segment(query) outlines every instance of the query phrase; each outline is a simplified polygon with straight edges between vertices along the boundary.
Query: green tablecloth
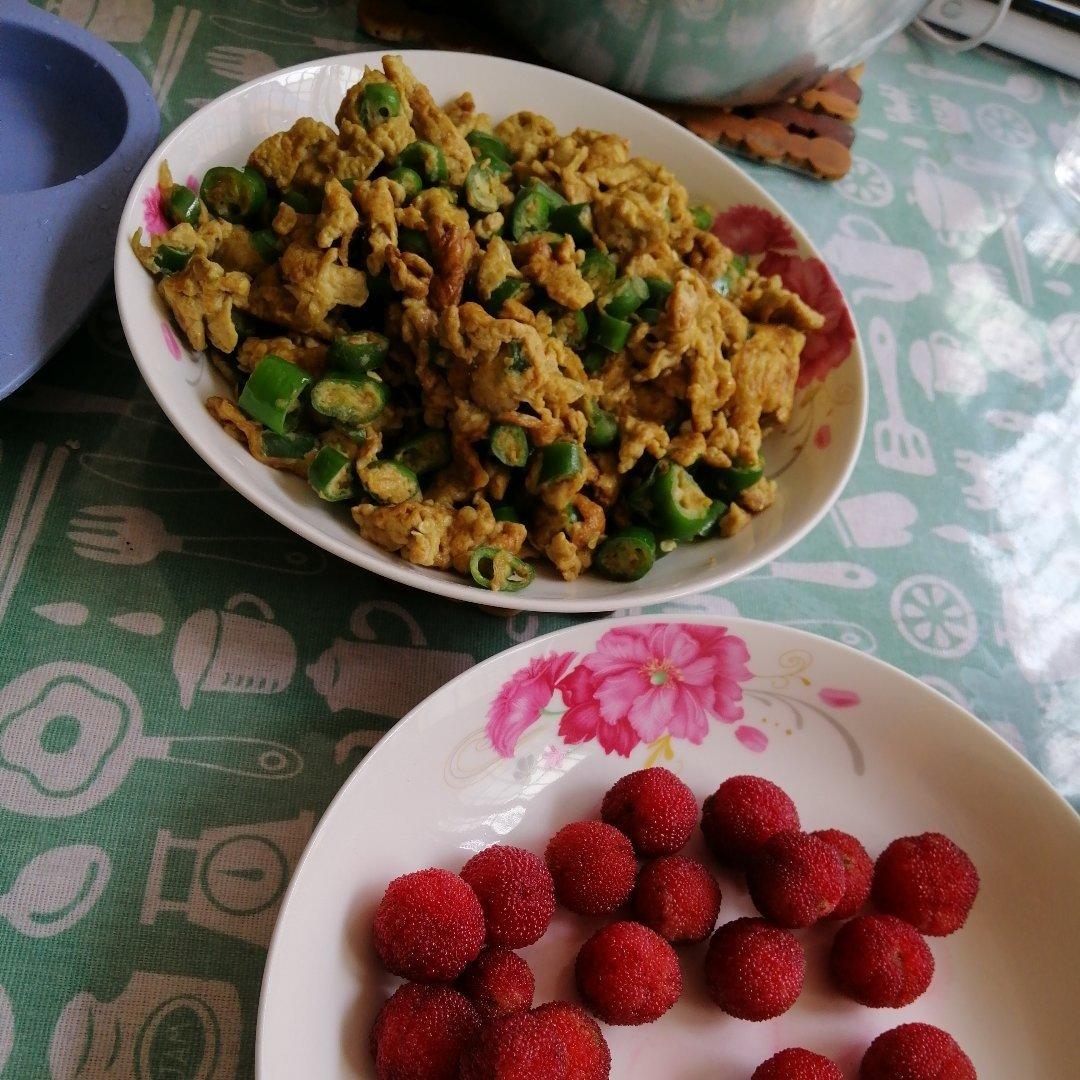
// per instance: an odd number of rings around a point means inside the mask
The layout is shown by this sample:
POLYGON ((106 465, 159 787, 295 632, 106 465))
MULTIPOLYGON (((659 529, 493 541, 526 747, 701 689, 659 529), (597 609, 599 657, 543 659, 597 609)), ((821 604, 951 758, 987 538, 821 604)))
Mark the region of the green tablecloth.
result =
MULTIPOLYGON (((404 711, 453 674, 508 645, 570 622, 565 617, 497 616, 395 586, 307 547, 215 480, 154 406, 130 358, 110 295, 50 365, 0 411, 0 1073, 9 1078, 249 1077, 261 971, 281 891, 322 809, 363 754, 404 711), (88 514, 114 518, 128 545, 110 563, 68 536, 88 514), (93 724, 50 714, 49 694, 75 681, 93 724), (242 538, 255 536, 270 566, 248 565, 242 538)), ((990 53, 953 58, 904 35, 891 41, 869 64, 853 173, 834 188, 766 167, 750 169, 820 243, 852 301, 869 353, 872 422, 850 487, 828 519, 776 567, 668 609, 736 613, 797 625, 883 657, 961 702, 1020 750, 1070 799, 1080 794, 1080 207, 1055 182, 1055 157, 1080 104, 1078 84, 990 53)), ((104 0, 57 5, 116 43, 150 78, 169 128, 233 84, 302 59, 360 48, 351 4, 311 0, 198 0, 186 5, 104 0)))

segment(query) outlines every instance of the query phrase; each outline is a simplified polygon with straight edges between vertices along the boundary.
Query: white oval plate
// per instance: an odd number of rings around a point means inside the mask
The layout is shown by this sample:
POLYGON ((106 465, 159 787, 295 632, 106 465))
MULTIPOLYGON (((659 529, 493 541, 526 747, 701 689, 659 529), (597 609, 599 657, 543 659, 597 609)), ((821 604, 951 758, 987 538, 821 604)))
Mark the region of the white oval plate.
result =
MULTIPOLYGON (((331 123, 340 99, 367 64, 379 65, 380 52, 315 61, 271 74, 226 93, 183 123, 162 143, 136 181, 121 219, 114 267, 117 298, 127 340, 151 392, 185 439, 224 480, 285 526, 328 551, 386 577, 431 592, 486 605, 538 611, 587 612, 658 603, 730 581, 774 559, 797 542, 823 517, 844 487, 860 448, 866 415, 866 383, 859 345, 822 381, 814 381, 801 392, 798 408, 787 432, 771 437, 765 446, 770 475, 782 474, 779 501, 735 538, 682 546, 637 584, 614 583, 590 574, 571 584, 546 571, 523 593, 501 594, 480 590, 451 573, 414 566, 360 538, 347 512, 322 504, 301 479, 260 465, 209 416, 202 403, 225 386, 201 354, 192 353, 178 341, 151 280, 129 251, 129 236, 155 219, 157 171, 165 159, 177 178, 200 177, 211 164, 243 163, 254 144, 306 114, 331 123)), ((565 131, 581 125, 620 133, 630 138, 632 151, 666 163, 695 196, 722 209, 746 203, 788 216, 746 173, 698 138, 655 111, 611 91, 556 71, 495 57, 432 51, 405 51, 407 62, 441 102, 471 89, 479 107, 498 117, 523 108, 545 113, 565 131)), ((820 258, 799 228, 792 226, 801 255, 820 258)))
MULTIPOLYGON (((372 1078, 366 1038, 376 1011, 397 982, 380 970, 370 943, 370 916, 390 878, 432 864, 457 870, 473 852, 500 841, 542 852, 547 839, 566 821, 597 815, 601 795, 618 776, 651 763, 666 764, 703 798, 730 774, 756 773, 781 784, 796 800, 805 829, 836 827, 857 834, 874 857, 894 837, 930 830, 946 832, 973 857, 982 878, 981 892, 966 927, 948 938, 928 938, 937 966, 932 986, 922 999, 902 1010, 870 1010, 845 1000, 829 988, 824 969, 834 924, 800 933, 808 953, 808 983, 796 1007, 778 1020, 757 1025, 725 1017, 703 994, 700 966, 704 945, 682 950, 686 988, 682 1000, 659 1023, 637 1028, 607 1028, 616 1077, 745 1079, 759 1063, 784 1046, 804 1045, 834 1057, 851 1077, 872 1037, 899 1023, 919 1019, 939 1024, 957 1037, 983 1077, 1059 1079, 1080 1076, 1080 1031, 1075 1012, 1076 971, 1080 970, 1080 820, 1030 765, 981 723, 940 694, 877 659, 803 632, 746 619, 685 618, 604 620, 560 631, 509 650, 462 674, 415 709, 369 753, 323 817, 288 891, 271 946, 262 991, 256 1053, 259 1080, 372 1078), (605 753, 596 740, 568 745, 558 732, 563 704, 543 672, 578 664, 606 633, 610 644, 684 665, 705 633, 721 627, 746 645, 752 677, 740 682, 729 657, 740 645, 712 642, 707 654, 730 661, 696 669, 698 682, 728 675, 716 702, 728 721, 711 714, 700 745, 668 732, 633 746, 627 758, 605 753), (534 719, 515 739, 504 715, 485 731, 498 689, 536 660, 537 677, 519 683, 513 699, 534 719)), ((572 965, 578 944, 600 923, 559 912, 548 935, 524 952, 537 974, 537 1001, 573 997, 572 965)), ((722 873, 722 922, 753 912, 742 885, 722 873)), ((691 712, 688 701, 665 704, 652 715, 675 726, 691 712)), ((707 859, 696 836, 687 851, 707 859)), ((600 679, 613 673, 611 663, 597 667, 600 679)))

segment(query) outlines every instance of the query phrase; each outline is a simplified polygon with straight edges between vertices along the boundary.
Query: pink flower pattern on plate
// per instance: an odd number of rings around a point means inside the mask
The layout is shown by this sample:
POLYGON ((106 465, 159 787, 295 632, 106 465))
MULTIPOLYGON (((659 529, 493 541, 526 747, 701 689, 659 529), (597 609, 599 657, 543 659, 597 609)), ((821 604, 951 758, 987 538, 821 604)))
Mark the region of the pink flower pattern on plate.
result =
POLYGON ((640 742, 652 742, 666 735, 698 744, 706 737, 711 719, 733 724, 743 717, 741 684, 752 677, 747 664, 749 654, 744 642, 720 627, 672 623, 620 627, 607 631, 580 664, 567 674, 567 654, 542 658, 511 677, 500 691, 489 712, 488 734, 498 753, 508 757, 522 731, 537 719, 548 699, 542 698, 552 672, 561 668, 556 686, 567 708, 559 723, 559 734, 570 744, 596 739, 606 752, 626 757, 640 742))
POLYGON ((575 658, 575 652, 549 654, 533 658, 526 667, 518 671, 502 686, 488 710, 486 732, 491 743, 499 756, 510 757, 522 733, 539 719, 541 712, 553 696, 556 684, 563 677, 575 658))
POLYGON ((169 227, 165 214, 164 200, 156 183, 143 197, 143 222, 148 233, 152 236, 161 235, 168 231, 169 227))

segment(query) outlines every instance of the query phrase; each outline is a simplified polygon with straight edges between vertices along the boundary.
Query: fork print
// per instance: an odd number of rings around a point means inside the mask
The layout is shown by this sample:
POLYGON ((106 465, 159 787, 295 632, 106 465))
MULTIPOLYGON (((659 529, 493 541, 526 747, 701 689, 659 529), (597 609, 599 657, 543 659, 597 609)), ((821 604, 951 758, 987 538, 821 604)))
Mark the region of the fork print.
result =
POLYGON ((279 64, 267 53, 259 50, 237 46, 220 45, 212 48, 207 55, 207 63, 211 70, 221 77, 240 83, 268 74, 276 70, 279 64))
POLYGON ((115 565, 136 566, 151 562, 164 551, 297 574, 317 574, 325 567, 325 556, 320 552, 290 537, 221 536, 181 536, 170 534, 159 515, 139 507, 97 505, 83 508, 70 522, 70 530, 67 534, 76 554, 84 558, 115 565))

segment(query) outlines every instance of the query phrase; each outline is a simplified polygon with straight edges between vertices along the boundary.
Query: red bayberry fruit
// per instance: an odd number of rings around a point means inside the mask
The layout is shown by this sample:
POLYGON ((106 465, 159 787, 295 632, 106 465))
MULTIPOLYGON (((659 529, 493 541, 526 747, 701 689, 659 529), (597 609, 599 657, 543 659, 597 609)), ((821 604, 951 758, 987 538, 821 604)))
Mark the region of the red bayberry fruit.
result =
POLYGON ((698 820, 697 802, 691 790, 669 770, 661 767, 653 767, 628 774, 617 781, 604 797, 601 810, 602 820, 622 831, 631 841, 638 856, 649 857, 675 853, 687 843, 698 820))
POLYGON ((830 1059, 802 1048, 790 1048, 779 1052, 760 1065, 752 1075, 751 1080, 843 1080, 843 1076, 838 1066, 830 1059))
POLYGON ((554 887, 551 876, 543 862, 537 855, 520 848, 504 845, 495 845, 475 854, 462 868, 461 877, 475 892, 484 911, 487 942, 513 949, 526 947, 540 939, 549 926, 555 907, 554 887))
POLYGON ((609 825, 594 821, 580 821, 566 825, 549 841, 545 853, 545 860, 553 878, 556 897, 563 906, 576 913, 590 915, 605 915, 613 913, 629 899, 635 882, 637 865, 631 843, 623 833, 609 825))
POLYGON ((834 909, 844 895, 846 880, 842 859, 836 849, 824 841, 802 832, 787 830, 773 835, 750 860, 747 870, 747 882, 752 900, 764 917, 779 926, 790 928, 806 927, 826 916, 834 909))
POLYGON ((716 1004, 730 1015, 745 1020, 762 1021, 781 1015, 793 1005, 802 989, 805 972, 805 958, 801 943, 789 932, 771 925, 761 918, 739 918, 718 928, 711 939, 705 960, 705 975, 708 992, 716 1004))
POLYGON ((642 868, 632 899, 632 908, 636 919, 652 929, 673 944, 703 941, 714 929, 721 905, 721 890, 715 879, 705 866, 693 859, 680 855, 668 855, 660 858, 642 868))
POLYGON ((869 896, 874 865, 860 841, 850 834, 833 829, 815 831, 810 834, 834 848, 840 856, 845 869, 845 892, 839 903, 827 917, 831 920, 850 918, 861 910, 869 896))
POLYGON ((841 927, 834 940, 830 955, 830 971, 835 984, 847 996, 865 1006, 897 1008, 910 1004, 925 992, 931 981, 934 970, 933 956, 922 936, 910 925, 895 917, 884 915, 866 915, 856 917, 841 927))
POLYGON ((860 1080, 977 1080, 976 1072, 971 1061, 950 1035, 941 1029, 925 1023, 908 1023, 892 1029, 878 1036, 871 1044, 862 1061, 859 1074, 860 1080))
POLYGON ((754 776, 736 776, 724 781, 717 790, 705 800, 702 818, 702 832, 711 851, 720 862, 741 866, 769 837, 782 830, 800 828, 800 820, 794 804, 784 791, 770 781, 754 776))
POLYGON ((518 1012, 496 1018, 488 1023, 466 1049, 461 1059, 459 1080, 571 1080, 567 1064, 567 1052, 556 1031, 529 1012, 518 1012))
POLYGON ((455 985, 474 1005, 485 1021, 497 1016, 532 1008, 535 989, 535 978, 527 962, 521 956, 502 946, 492 945, 484 948, 478 957, 467 966, 455 985))
POLYGON ((574 1080, 609 1080, 611 1057, 609 1048, 598 1024, 583 1008, 561 1000, 541 1005, 533 1011, 533 1015, 558 1035, 567 1052, 568 1077, 574 1080))

